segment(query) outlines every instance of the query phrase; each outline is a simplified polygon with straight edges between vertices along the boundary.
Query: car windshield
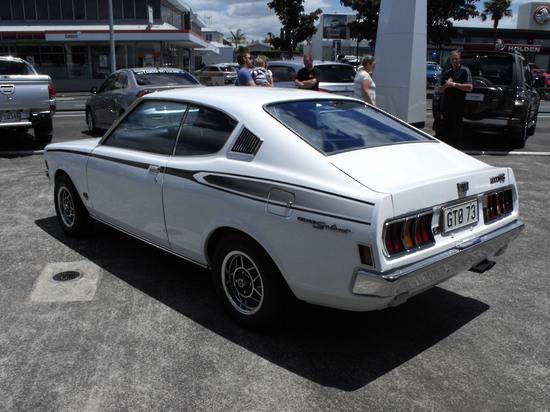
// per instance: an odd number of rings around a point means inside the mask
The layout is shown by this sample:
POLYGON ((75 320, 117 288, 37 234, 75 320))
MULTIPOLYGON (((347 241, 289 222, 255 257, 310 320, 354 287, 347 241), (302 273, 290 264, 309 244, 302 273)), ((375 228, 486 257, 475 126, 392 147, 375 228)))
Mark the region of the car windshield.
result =
POLYGON ((466 66, 470 69, 472 77, 482 77, 488 80, 495 85, 511 85, 513 80, 513 67, 514 63, 513 56, 490 56, 462 57, 462 64, 466 66))
POLYGON ((339 83, 353 83, 355 75, 355 71, 353 67, 341 65, 321 65, 315 67, 318 72, 319 80, 320 82, 339 83))
POLYGON ((221 70, 227 72, 231 72, 236 71, 236 69, 230 66, 220 66, 221 70))
POLYGON ((409 142, 436 141, 417 132, 412 128, 397 121, 359 102, 335 99, 317 99, 269 104, 265 109, 275 118, 303 139, 320 151, 328 155, 353 150, 409 142))
POLYGON ((183 85, 195 85, 199 83, 193 76, 186 72, 142 72, 135 75, 137 84, 141 86, 160 86, 183 85))
POLYGON ((34 74, 26 64, 18 61, 14 61, 0 60, 0 75, 23 75, 34 74))

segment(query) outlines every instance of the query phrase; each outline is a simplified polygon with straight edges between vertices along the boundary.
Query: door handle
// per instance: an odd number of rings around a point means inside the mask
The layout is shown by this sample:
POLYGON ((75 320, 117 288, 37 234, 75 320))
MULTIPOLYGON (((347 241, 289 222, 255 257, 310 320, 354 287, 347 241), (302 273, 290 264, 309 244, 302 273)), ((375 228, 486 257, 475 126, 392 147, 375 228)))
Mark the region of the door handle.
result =
POLYGON ((148 172, 152 174, 156 174, 160 173, 160 167, 155 165, 150 165, 148 168, 148 172))

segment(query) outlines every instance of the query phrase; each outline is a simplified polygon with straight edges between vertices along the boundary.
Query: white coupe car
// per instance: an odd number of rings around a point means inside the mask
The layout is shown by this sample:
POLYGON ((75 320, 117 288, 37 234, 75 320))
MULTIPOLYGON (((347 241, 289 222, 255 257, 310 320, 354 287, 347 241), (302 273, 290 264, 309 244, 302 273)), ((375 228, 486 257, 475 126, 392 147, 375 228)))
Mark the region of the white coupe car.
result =
POLYGON ((495 168, 465 154, 379 110, 352 98, 302 90, 222 87, 166 91, 145 96, 134 103, 103 137, 47 145, 45 154, 49 177, 54 187, 55 206, 60 225, 68 235, 82 235, 92 218, 211 270, 215 287, 224 307, 239 322, 249 327, 264 327, 280 318, 294 298, 320 305, 356 311, 369 311, 396 305, 462 271, 486 271, 525 226, 518 218, 518 194, 512 169, 495 168))

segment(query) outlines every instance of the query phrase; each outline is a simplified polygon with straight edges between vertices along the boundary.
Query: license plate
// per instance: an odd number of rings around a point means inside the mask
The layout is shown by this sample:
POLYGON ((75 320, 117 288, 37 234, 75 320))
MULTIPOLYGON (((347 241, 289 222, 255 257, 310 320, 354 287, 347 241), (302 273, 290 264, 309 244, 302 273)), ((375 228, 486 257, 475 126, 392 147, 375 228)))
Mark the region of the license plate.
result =
POLYGON ((443 232, 448 233, 474 224, 478 222, 478 202, 477 199, 449 207, 442 207, 443 219, 443 232))
POLYGON ((1 123, 10 123, 19 122, 21 119, 21 112, 17 111, 6 111, 1 113, 0 120, 1 123))
POLYGON ((465 100, 470 101, 483 102, 484 100, 484 94, 482 93, 466 93, 465 100))

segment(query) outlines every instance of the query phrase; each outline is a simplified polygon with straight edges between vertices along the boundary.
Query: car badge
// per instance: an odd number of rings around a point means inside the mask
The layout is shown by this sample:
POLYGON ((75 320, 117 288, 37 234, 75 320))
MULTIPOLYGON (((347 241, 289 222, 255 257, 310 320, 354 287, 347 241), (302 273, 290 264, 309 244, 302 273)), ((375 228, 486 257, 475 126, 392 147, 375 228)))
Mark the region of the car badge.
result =
POLYGON ((490 184, 500 183, 504 183, 505 181, 505 175, 506 174, 502 173, 498 175, 490 178, 490 184))
POLYGON ((457 183, 457 188, 459 198, 460 197, 464 197, 469 189, 469 182, 459 182, 461 183, 457 183))

